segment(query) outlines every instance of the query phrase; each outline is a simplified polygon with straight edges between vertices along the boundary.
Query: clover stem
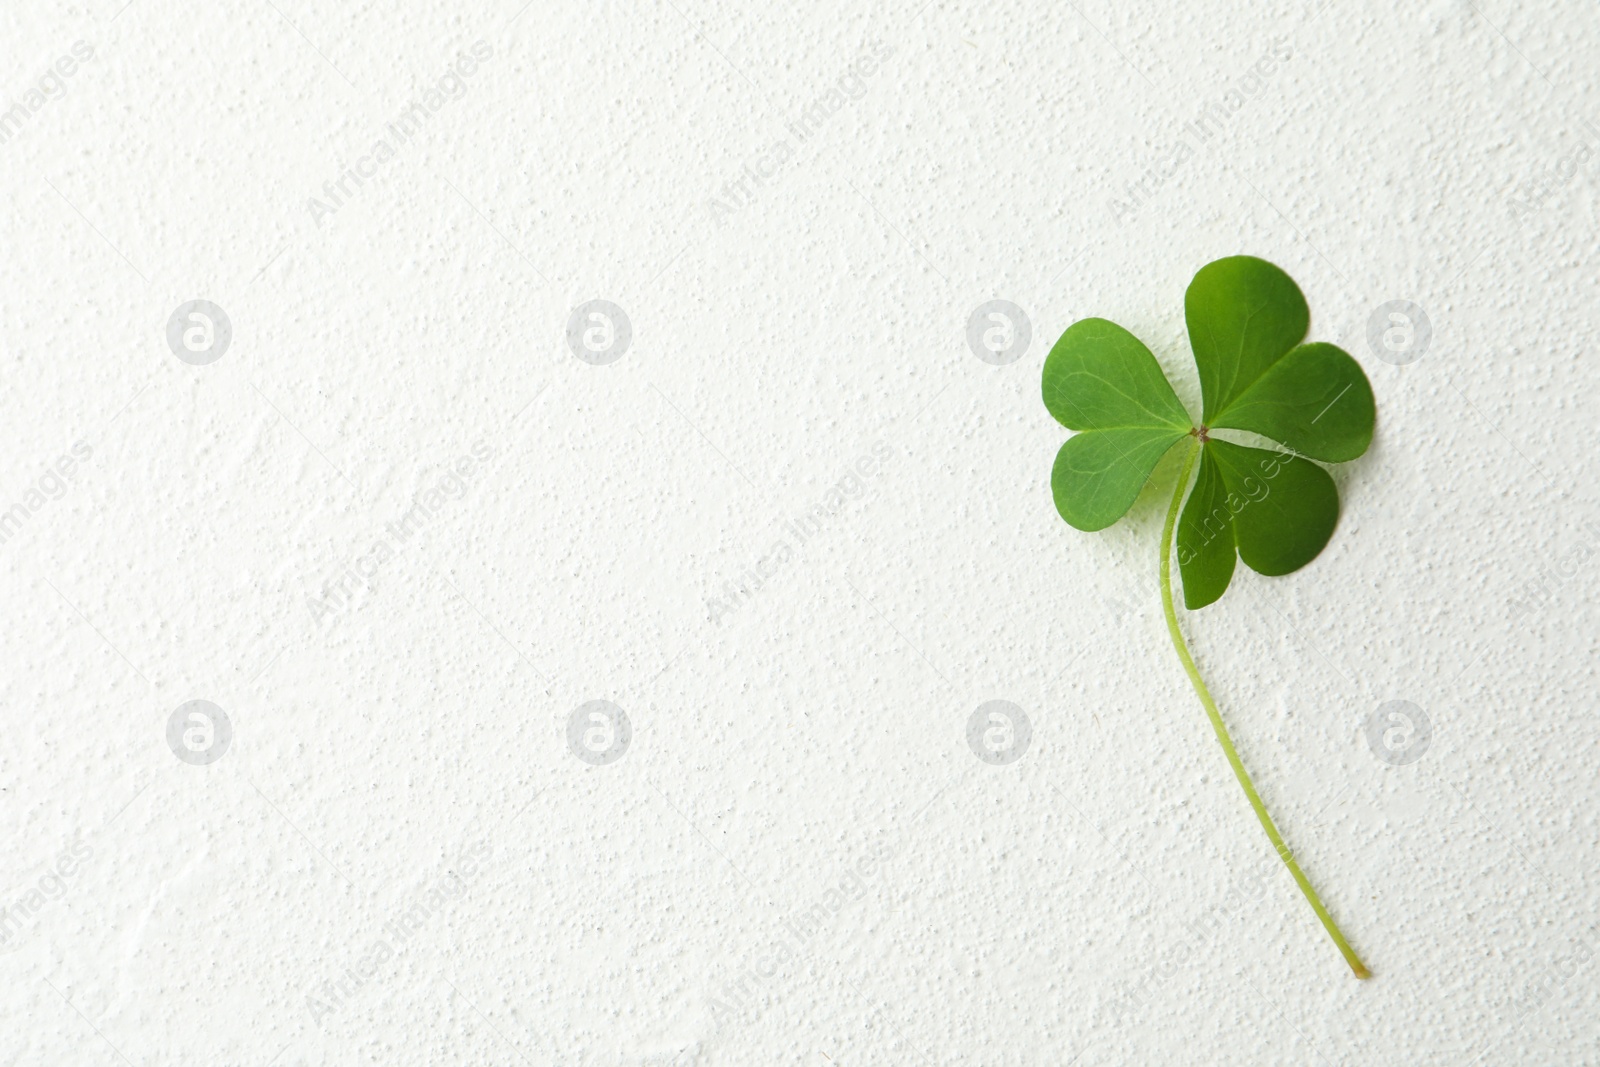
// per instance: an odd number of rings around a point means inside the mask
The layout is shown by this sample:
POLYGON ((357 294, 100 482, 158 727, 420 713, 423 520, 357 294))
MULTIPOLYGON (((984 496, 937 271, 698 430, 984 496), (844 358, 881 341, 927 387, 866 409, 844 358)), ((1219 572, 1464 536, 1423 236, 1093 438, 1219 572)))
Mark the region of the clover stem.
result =
POLYGON ((1199 673, 1179 627, 1172 594, 1171 571, 1171 551, 1178 512, 1201 446, 1198 436, 1189 449, 1165 520, 1160 559, 1160 586, 1167 627, 1178 656, 1205 710, 1232 769, 1269 839, 1330 936, 1357 977, 1363 979, 1370 977, 1370 972, 1354 952, 1286 845, 1267 811, 1238 755, 1215 702, 1199 673))

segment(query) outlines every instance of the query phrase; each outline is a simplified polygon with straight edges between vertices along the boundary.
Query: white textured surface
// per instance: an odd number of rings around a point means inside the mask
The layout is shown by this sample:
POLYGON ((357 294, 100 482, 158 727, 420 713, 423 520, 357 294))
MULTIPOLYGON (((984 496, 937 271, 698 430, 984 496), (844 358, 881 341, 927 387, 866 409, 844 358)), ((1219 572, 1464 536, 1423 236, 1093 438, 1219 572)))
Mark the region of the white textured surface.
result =
POLYGON ((2 509, 25 509, 0 548, 3 851, 0 1064, 1597 1064, 1597 842, 1595 385, 1599 18, 1591 4, 1310 5, 895 2, 734 7, 709 0, 374 5, 96 0, 6 5, 0 108, 28 109, 0 146, 2 509), (1250 575, 1186 627, 1270 808, 1377 978, 1353 981, 1254 824, 1165 639, 1153 582, 1162 489, 1109 532, 1077 534, 1053 513, 1047 472, 1064 434, 1038 400, 1043 354, 1073 319, 1099 313, 1143 336, 1193 404, 1180 297, 1195 268, 1238 251, 1279 262, 1308 293, 1313 335, 1362 360, 1379 399, 1376 447, 1336 473, 1347 509, 1330 549, 1291 578, 1250 575), (338 210, 314 220, 308 206, 477 40, 493 53, 338 210), (1434 724, 1431 749, 1406 767, 1375 759, 1361 724, 1383 700, 1414 700, 1434 724), (997 697, 1027 711, 1034 741, 1017 764, 982 766, 965 743, 967 715, 997 697), (967 348, 967 316, 992 297, 1026 308, 1035 336, 1022 360, 995 368, 967 348), (567 350, 567 315, 592 297, 622 305, 634 329, 622 360, 592 367, 567 350), (592 698, 622 705, 634 732, 621 761, 589 767, 567 749, 567 716, 592 698), (191 767, 167 747, 167 718, 191 698, 221 705, 235 733, 220 761, 191 767), (175 307, 203 297, 228 312, 232 346, 207 367, 178 361, 164 335, 175 307), (1423 359, 1394 367, 1367 346, 1367 316, 1389 299, 1420 303, 1434 330, 1423 359), (1252 90, 1218 136, 1175 166, 1183 125, 1234 89, 1252 90), (857 92, 800 144, 787 126, 840 82, 857 92), (348 604, 319 618, 308 605, 356 563, 370 573, 348 604), (428 520, 388 558, 385 529, 436 489, 428 520), (1131 215, 1112 206, 1148 167, 1169 172, 1131 215), (786 523, 852 489, 802 547, 786 523), (756 567, 765 585, 726 614, 710 602, 756 567), (81 40, 93 54, 57 87, 46 75, 81 40), (1528 611, 1529 584, 1565 566, 1528 611), (47 473, 82 442, 68 478, 47 473))

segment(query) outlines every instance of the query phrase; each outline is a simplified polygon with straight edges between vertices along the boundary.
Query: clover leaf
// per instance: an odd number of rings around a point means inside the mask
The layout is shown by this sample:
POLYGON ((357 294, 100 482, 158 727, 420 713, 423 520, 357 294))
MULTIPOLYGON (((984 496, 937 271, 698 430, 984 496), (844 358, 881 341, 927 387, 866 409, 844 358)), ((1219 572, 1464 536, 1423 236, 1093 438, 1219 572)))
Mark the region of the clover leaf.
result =
POLYGON ((1260 575, 1283 576, 1304 567, 1325 548, 1337 522, 1340 501, 1333 479, 1318 462, 1344 462, 1362 455, 1371 443, 1375 417, 1374 395, 1355 359, 1331 343, 1303 343, 1309 324, 1309 309, 1299 288, 1283 270, 1257 257, 1235 256, 1210 262, 1196 274, 1185 294, 1185 316, 1203 403, 1202 419, 1192 420, 1150 350, 1129 331, 1104 319, 1086 318, 1069 326, 1046 358, 1041 389, 1047 410, 1074 434, 1060 447, 1051 475, 1052 494, 1062 519, 1083 532, 1107 528, 1127 513, 1164 454, 1190 438, 1163 531, 1159 569, 1164 611, 1172 642, 1252 807, 1304 895, 1358 977, 1369 976, 1287 849, 1242 764, 1178 627, 1171 589, 1171 547, 1177 546, 1186 609, 1196 610, 1219 600, 1232 581, 1238 559, 1260 575), (1217 431, 1254 434, 1279 446, 1273 451, 1215 435, 1217 431))

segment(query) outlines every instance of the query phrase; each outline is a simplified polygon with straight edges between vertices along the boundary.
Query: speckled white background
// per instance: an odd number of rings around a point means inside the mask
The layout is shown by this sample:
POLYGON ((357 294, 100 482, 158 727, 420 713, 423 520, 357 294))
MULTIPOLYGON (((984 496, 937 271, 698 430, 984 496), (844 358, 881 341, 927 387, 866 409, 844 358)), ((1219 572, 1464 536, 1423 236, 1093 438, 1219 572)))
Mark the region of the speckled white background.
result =
POLYGON ((1596 390, 1600 17, 1590 3, 1154 4, 827 0, 798 8, 691 1, 317 4, 302 0, 5 5, 0 109, 25 108, 0 141, 1 510, 22 508, 0 545, 1 1064, 896 1064, 1600 1064, 1596 752, 1596 390), (1242 251, 1282 264, 1308 294, 1313 336, 1360 358, 1378 395, 1379 433, 1369 455, 1336 471, 1346 511, 1329 550, 1291 578, 1239 575, 1225 600, 1184 623, 1269 806, 1376 977, 1354 981, 1255 825, 1165 638, 1153 578, 1167 467, 1124 523, 1094 536, 1071 531, 1053 512, 1047 476, 1064 432, 1038 400, 1044 352, 1074 318, 1103 314, 1145 338, 1193 405, 1181 292, 1200 264, 1242 251), (308 206, 476 41, 491 53, 408 143, 328 215, 308 206), (1019 762, 987 767, 966 746, 966 717, 988 699, 1016 701, 1034 734, 1019 762), (1434 729, 1420 760, 1390 767, 1370 751, 1361 724, 1385 700, 1415 701, 1434 729), (634 731, 622 760, 590 767, 567 748, 567 717, 593 698, 623 706, 634 731), (567 349, 568 314, 594 297, 623 307, 634 335, 621 360, 594 367, 567 349), (991 367, 967 347, 967 317, 996 297, 1024 308, 1034 337, 1018 361, 991 367), (165 740, 169 715, 193 698, 225 709, 233 742, 210 766, 180 763, 165 740), (168 349, 166 321, 188 299, 219 304, 234 330, 222 359, 195 367, 168 349), (1422 358, 1392 366, 1367 344, 1368 316, 1386 300, 1414 300, 1433 324, 1422 358), (331 613, 314 608, 422 494, 446 489, 428 521, 331 613), (1183 124, 1242 86, 1249 98, 1197 155, 1170 167, 1183 124), (779 164, 789 125, 875 53, 853 96, 779 164), (787 526, 843 483, 855 491, 799 550, 787 526), (1135 212, 1114 206, 1151 166, 1165 172, 1135 212), (753 567, 768 573, 730 612, 714 604, 753 567), (93 53, 57 84, 48 73, 79 41, 93 53), (772 177, 730 190, 747 165, 772 177))

